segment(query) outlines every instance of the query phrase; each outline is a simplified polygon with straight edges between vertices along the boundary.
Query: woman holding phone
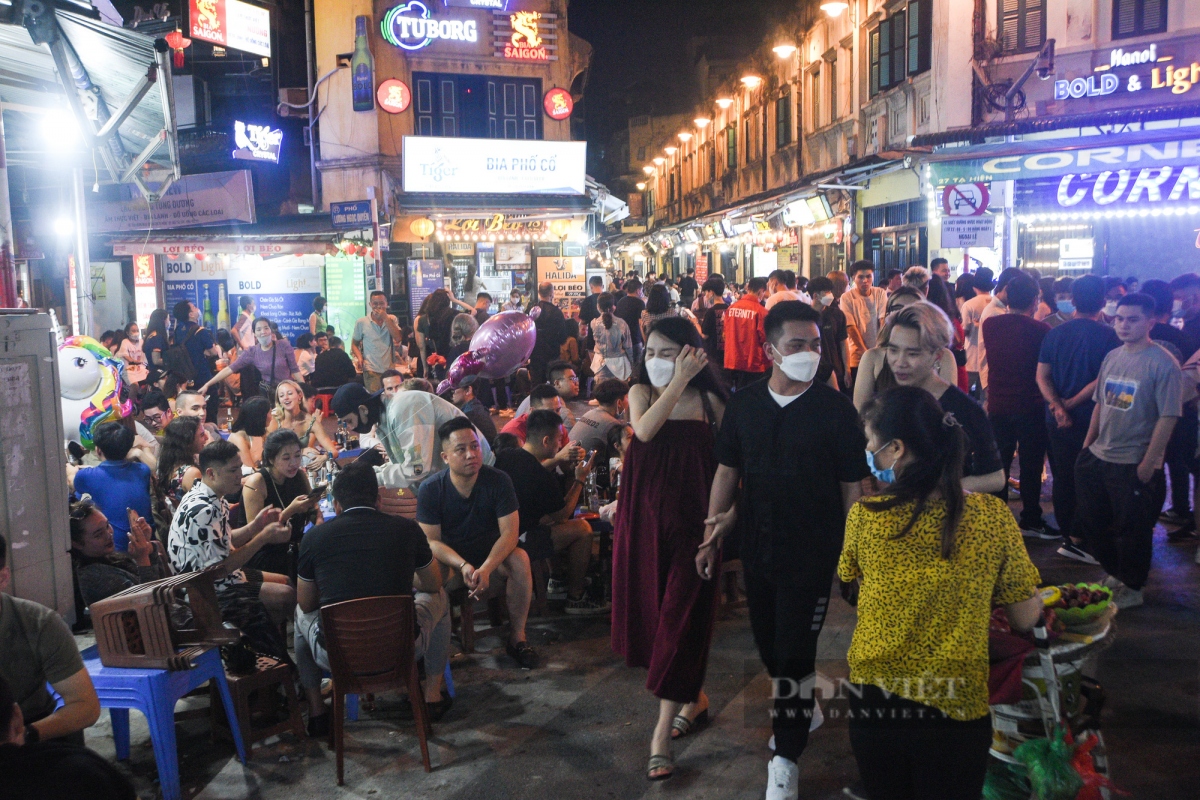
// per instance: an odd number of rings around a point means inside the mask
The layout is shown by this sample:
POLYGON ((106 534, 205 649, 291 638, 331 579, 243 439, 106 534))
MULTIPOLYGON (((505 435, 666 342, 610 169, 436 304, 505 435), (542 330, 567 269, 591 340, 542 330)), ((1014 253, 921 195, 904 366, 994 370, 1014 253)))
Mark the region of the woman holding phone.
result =
POLYGON ((317 505, 320 493, 313 493, 306 472, 301 468, 302 449, 299 437, 292 430, 280 429, 266 436, 263 446, 261 467, 244 480, 242 493, 247 519, 253 519, 265 507, 281 508, 280 522, 291 526, 292 536, 290 544, 268 544, 252 557, 247 566, 269 572, 292 576, 293 572, 289 551, 302 538, 309 514, 317 505))

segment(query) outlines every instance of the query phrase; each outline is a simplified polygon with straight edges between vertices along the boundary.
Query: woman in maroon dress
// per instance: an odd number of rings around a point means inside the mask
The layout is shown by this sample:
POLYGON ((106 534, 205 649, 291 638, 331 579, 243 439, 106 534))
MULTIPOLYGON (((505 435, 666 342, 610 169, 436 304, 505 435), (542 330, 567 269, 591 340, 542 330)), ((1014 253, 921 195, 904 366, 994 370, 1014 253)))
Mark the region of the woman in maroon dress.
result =
POLYGON ((616 518, 613 551, 612 647, 630 665, 649 668, 647 687, 660 701, 659 718, 653 734, 647 777, 653 781, 669 778, 675 769, 669 753, 673 727, 685 735, 708 710, 708 699, 702 691, 717 601, 716 582, 701 580, 695 568, 695 558, 704 533, 707 497, 716 467, 713 446, 727 395, 715 369, 710 365, 697 329, 683 318, 665 318, 655 323, 646 342, 645 357, 629 396, 631 419, 635 435, 626 452, 616 518))

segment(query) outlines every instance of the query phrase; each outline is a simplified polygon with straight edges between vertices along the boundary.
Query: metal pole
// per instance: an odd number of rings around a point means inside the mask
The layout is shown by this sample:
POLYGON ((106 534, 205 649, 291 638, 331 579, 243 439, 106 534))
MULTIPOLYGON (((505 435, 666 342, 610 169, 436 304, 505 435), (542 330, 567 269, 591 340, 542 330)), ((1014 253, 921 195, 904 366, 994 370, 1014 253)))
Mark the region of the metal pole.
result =
POLYGON ((85 198, 86 192, 83 168, 75 167, 72 173, 72 188, 75 238, 76 286, 80 325, 77 333, 94 337, 94 313, 92 301, 92 286, 85 198))
MULTIPOLYGON (((314 86, 314 76, 313 5, 312 0, 305 0, 305 40, 306 62, 306 77, 309 101, 313 100, 314 86)), ((310 164, 311 193, 314 211, 320 211, 320 203, 316 162, 316 137, 314 108, 316 104, 312 104, 308 108, 310 164)))
POLYGON ((0 307, 17 307, 16 277, 9 194, 2 113, 0 116, 0 307))

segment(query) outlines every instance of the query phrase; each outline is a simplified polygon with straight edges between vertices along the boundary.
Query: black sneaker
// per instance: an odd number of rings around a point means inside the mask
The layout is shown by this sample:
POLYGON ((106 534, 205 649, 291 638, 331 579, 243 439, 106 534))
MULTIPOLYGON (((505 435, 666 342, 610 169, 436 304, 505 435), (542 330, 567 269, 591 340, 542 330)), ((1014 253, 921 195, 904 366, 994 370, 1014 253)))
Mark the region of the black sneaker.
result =
POLYGON ((1069 539, 1064 539, 1063 544, 1056 551, 1059 555, 1079 561, 1091 565, 1099 565, 1099 562, 1085 549, 1083 545, 1074 543, 1069 539))
POLYGON ((1022 535, 1028 538, 1047 540, 1059 540, 1062 536, 1062 532, 1043 522, 1036 525, 1020 525, 1022 535))
POLYGON ((537 653, 525 640, 514 644, 510 642, 506 647, 506 651, 509 656, 515 660, 522 669, 529 670, 539 666, 539 658, 537 653))
POLYGON ((318 716, 310 716, 307 723, 307 735, 311 738, 320 738, 329 736, 332 713, 327 711, 327 712, 318 716))

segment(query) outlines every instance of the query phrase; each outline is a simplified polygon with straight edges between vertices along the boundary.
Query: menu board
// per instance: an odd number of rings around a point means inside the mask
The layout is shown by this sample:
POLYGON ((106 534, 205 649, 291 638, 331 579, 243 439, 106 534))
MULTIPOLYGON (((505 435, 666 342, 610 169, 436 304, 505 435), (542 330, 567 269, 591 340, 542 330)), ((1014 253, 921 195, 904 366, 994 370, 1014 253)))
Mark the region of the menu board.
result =
POLYGON ((357 320, 366 315, 366 263, 363 257, 341 254, 325 257, 324 292, 327 301, 325 311, 328 324, 334 326, 336 335, 348 342, 357 320))
POLYGON ((409 282, 409 296, 411 316, 414 321, 417 316, 421 305, 426 298, 439 288, 444 288, 444 263, 439 259, 408 259, 407 265, 409 282))

